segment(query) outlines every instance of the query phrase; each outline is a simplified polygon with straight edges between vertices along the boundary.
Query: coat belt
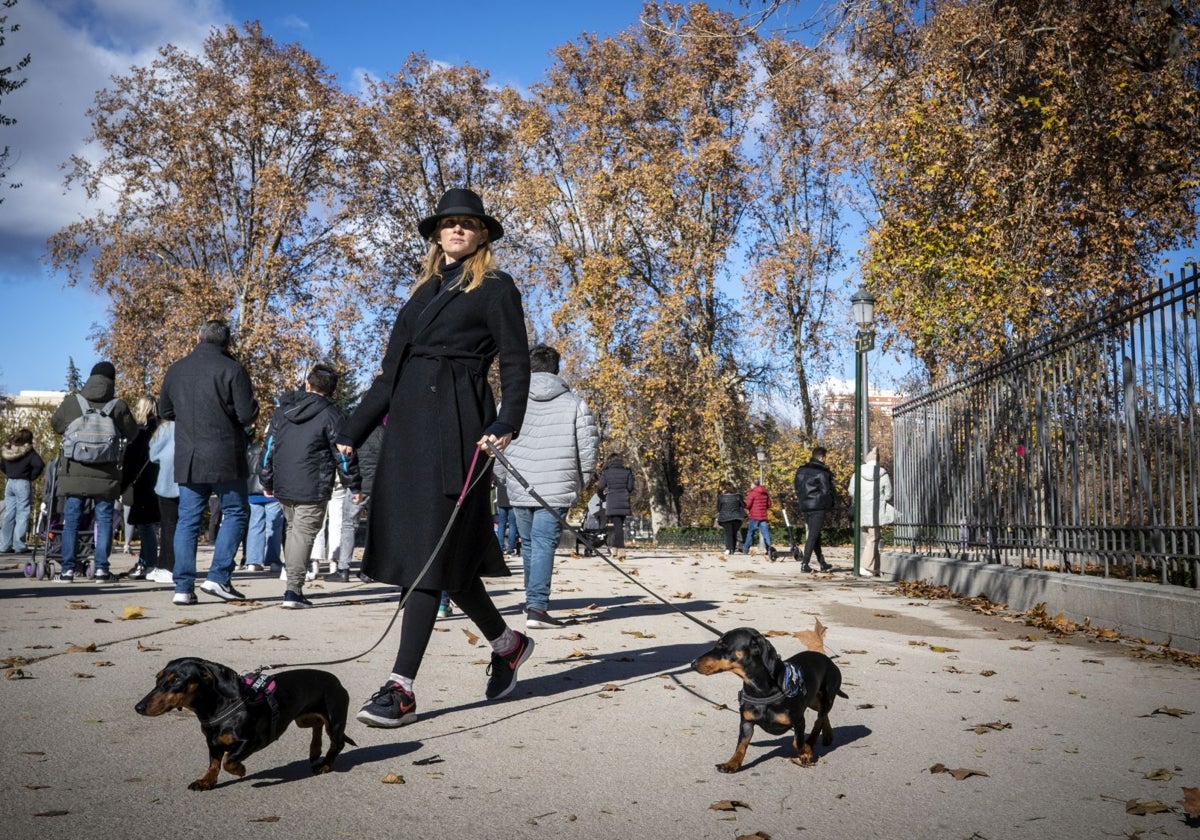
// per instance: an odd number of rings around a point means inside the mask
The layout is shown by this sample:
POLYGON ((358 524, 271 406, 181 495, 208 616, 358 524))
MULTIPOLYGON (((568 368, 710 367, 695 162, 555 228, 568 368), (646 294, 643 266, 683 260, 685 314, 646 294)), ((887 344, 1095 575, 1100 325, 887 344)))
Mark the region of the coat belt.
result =
MULTIPOLYGON (((468 444, 473 445, 475 441, 465 441, 464 436, 464 412, 459 403, 459 395, 454 383, 454 367, 458 366, 476 378, 484 378, 492 357, 470 352, 428 345, 410 345, 405 349, 408 357, 433 359, 439 363, 434 381, 438 394, 449 395, 447 407, 454 411, 454 416, 438 418, 437 425, 442 455, 442 489, 444 494, 453 496, 460 493, 466 477, 466 466, 464 457, 468 444)), ((475 414, 481 413, 481 406, 475 405, 475 414)))

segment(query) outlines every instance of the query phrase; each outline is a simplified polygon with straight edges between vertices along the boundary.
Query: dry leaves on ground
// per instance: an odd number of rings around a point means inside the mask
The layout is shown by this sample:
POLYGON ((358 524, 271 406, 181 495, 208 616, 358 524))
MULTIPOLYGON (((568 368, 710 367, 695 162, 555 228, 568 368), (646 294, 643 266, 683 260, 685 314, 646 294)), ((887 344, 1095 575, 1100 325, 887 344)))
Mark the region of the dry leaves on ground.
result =
POLYGON ((997 721, 986 723, 980 723, 968 728, 963 731, 973 731, 977 734, 983 734, 993 731, 999 731, 1013 728, 1011 723, 997 720, 997 721))
POLYGON ((68 647, 66 652, 71 653, 80 653, 84 652, 91 653, 95 652, 99 649, 95 643, 90 643, 84 646, 71 643, 68 647))
POLYGON ((137 606, 127 605, 124 608, 121 620, 133 620, 145 618, 145 613, 146 607, 142 606, 137 606))
POLYGON ((710 805, 709 810, 733 812, 740 808, 751 810, 750 806, 742 800, 720 800, 710 805))
POLYGON ((404 777, 393 772, 389 772, 381 778, 381 783, 386 784, 397 784, 402 785, 406 783, 404 777))
POLYGON ((1184 798, 1179 802, 1183 807, 1188 818, 1192 820, 1200 820, 1200 787, 1184 787, 1180 789, 1183 791, 1184 798))
POLYGON ((961 781, 972 776, 989 777, 986 772, 979 770, 963 768, 959 768, 951 769, 940 763, 937 763, 930 768, 930 774, 947 773, 957 780, 961 781))
POLYGON ((1150 713, 1139 717, 1151 717, 1160 714, 1171 716, 1177 718, 1181 718, 1186 715, 1191 715, 1195 712, 1188 710, 1184 710, 1165 706, 1161 706, 1150 713))

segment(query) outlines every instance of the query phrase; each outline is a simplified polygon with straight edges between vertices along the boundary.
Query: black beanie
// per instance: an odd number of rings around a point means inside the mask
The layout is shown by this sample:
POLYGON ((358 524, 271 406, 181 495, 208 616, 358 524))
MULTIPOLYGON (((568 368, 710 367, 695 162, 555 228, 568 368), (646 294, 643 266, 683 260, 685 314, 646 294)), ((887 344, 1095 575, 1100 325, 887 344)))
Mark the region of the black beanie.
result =
POLYGON ((92 368, 90 375, 100 375, 115 381, 115 368, 112 363, 105 361, 101 361, 92 368))

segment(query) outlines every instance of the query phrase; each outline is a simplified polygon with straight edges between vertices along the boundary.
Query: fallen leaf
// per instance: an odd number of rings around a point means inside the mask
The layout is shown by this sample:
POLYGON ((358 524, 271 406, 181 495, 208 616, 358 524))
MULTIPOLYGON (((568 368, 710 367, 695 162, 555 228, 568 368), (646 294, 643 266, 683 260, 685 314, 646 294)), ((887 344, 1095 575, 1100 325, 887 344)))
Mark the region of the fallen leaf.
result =
POLYGON ((958 649, 937 645, 931 645, 930 648, 932 651, 940 653, 955 653, 959 652, 958 649))
POLYGON ((1014 702, 1012 703, 1020 702, 1018 698, 1010 696, 1005 696, 1007 697, 1003 698, 1005 702, 1014 702))
POLYGON ((84 646, 74 644, 70 644, 67 649, 68 653, 96 652, 98 649, 96 643, 92 643, 84 646))
POLYGON ((13 667, 5 670, 5 678, 9 680, 22 679, 26 678, 24 671, 20 668, 13 667))
POLYGON ((253 823, 274 823, 280 821, 280 817, 276 815, 263 817, 247 819, 247 821, 253 823))
POLYGON ((996 675, 997 672, 993 670, 985 670, 980 672, 980 675, 984 677, 990 677, 996 675))
POLYGON ((162 650, 161 648, 152 647, 145 645, 139 640, 137 643, 137 650, 140 652, 158 652, 162 650))
POLYGON ((814 629, 799 631, 793 634, 796 638, 800 640, 808 650, 824 653, 825 651, 823 640, 826 633, 826 629, 822 624, 819 619, 814 619, 814 629))
POLYGON ((273 640, 290 641, 290 637, 280 634, 276 634, 269 637, 269 640, 273 640))
POLYGON ((175 624, 180 625, 185 625, 185 626, 198 624, 200 620, 193 618, 183 618, 176 621, 175 624))
POLYGON ((572 633, 570 634, 566 634, 554 637, 555 639, 560 640, 576 641, 584 638, 583 634, 577 633, 572 633))
POLYGON ((110 661, 97 661, 92 663, 94 667, 113 667, 114 663, 110 661))
POLYGON ((1151 713, 1151 715, 1160 714, 1169 715, 1178 718, 1183 717, 1181 716, 1194 714, 1194 711, 1183 710, 1164 706, 1158 708, 1151 713))
POLYGON ((69 602, 66 607, 71 610, 89 610, 94 608, 88 604, 84 602, 69 602))
POLYGON ((1083 659, 1082 662, 1084 663, 1104 665, 1103 661, 1094 659, 1083 659))
POLYGON ((94 678, 94 674, 80 673, 76 673, 73 675, 77 678, 84 679, 89 679, 94 678))
POLYGON ((963 731, 973 731, 977 734, 984 734, 991 731, 999 731, 1012 728, 1011 723, 1000 721, 998 720, 993 722, 976 724, 963 731))
POLYGON ((469 644, 473 646, 479 643, 479 636, 475 635, 466 628, 462 628, 462 632, 463 632, 467 639, 469 644))
POLYGON ((725 811, 735 811, 739 808, 751 809, 747 803, 739 800, 721 800, 710 805, 708 810, 725 811))
POLYGON ((46 785, 36 784, 25 784, 24 787, 30 790, 36 790, 47 789, 51 786, 46 785))
POLYGON ((779 630, 768 630, 763 633, 764 636, 769 637, 773 637, 786 636, 791 635, 787 631, 779 630))
POLYGON ((616 692, 622 690, 617 684, 609 683, 602 687, 600 691, 616 692))
POLYGON ((734 840, 771 840, 771 835, 765 832, 757 832, 747 835, 738 835, 734 840))
POLYGON ((34 813, 34 817, 52 817, 68 815, 70 812, 66 810, 54 810, 50 811, 34 813))
POLYGON ((1011 650, 1030 651, 1034 649, 1033 646, 1011 646, 1010 648, 1011 650))
POLYGON ((873 613, 874 617, 887 618, 895 618, 895 614, 891 614, 878 612, 873 613))
POLYGON ((951 769, 940 763, 933 765, 930 769, 930 773, 947 773, 957 780, 961 781, 972 776, 976 776, 989 777, 985 771, 963 768, 951 769))
POLYGON ((386 784, 397 784, 402 785, 406 783, 402 776, 393 772, 389 772, 381 779, 381 783, 386 784))
POLYGON ((691 599, 693 596, 691 592, 676 592, 673 597, 677 599, 684 600, 691 599))
POLYGON ((127 605, 124 609, 122 617, 122 620, 130 620, 141 619, 145 617, 144 612, 146 608, 142 606, 135 606, 127 605))
POLYGON ((632 637, 643 639, 652 639, 657 637, 652 633, 645 633, 642 631, 636 631, 622 630, 620 634, 634 636, 632 637))
POLYGON ((1200 787, 1182 787, 1184 798, 1180 803, 1189 819, 1195 820, 1200 819, 1200 787))
POLYGON ((440 763, 444 763, 444 760, 440 758, 440 755, 435 755, 413 761, 414 766, 426 766, 440 763))
POLYGON ((1144 774, 1144 778, 1149 780, 1164 781, 1170 781, 1173 777, 1173 773, 1169 770, 1165 768, 1159 768, 1154 770, 1148 771, 1144 774))
POLYGON ((570 659, 575 658, 590 658, 589 654, 576 648, 572 650, 573 651, 564 658, 570 659))
POLYGON ((1126 814, 1143 815, 1159 813, 1168 813, 1173 811, 1172 807, 1165 803, 1157 800, 1146 801, 1142 801, 1135 799, 1131 799, 1126 802, 1126 814))

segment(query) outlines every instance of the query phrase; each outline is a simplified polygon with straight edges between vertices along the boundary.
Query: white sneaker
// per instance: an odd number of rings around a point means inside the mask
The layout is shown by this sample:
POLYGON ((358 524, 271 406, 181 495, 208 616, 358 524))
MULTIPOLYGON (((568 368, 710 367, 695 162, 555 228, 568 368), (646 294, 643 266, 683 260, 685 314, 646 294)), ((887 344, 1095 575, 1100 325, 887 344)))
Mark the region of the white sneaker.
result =
POLYGON ((263 566, 259 564, 248 564, 244 567, 244 571, 248 573, 255 573, 263 571, 263 566))
POLYGON ((159 568, 155 568, 148 571, 145 576, 145 580, 152 582, 168 584, 173 583, 173 573, 169 570, 159 568))

